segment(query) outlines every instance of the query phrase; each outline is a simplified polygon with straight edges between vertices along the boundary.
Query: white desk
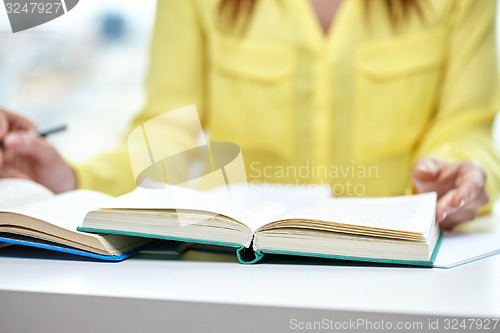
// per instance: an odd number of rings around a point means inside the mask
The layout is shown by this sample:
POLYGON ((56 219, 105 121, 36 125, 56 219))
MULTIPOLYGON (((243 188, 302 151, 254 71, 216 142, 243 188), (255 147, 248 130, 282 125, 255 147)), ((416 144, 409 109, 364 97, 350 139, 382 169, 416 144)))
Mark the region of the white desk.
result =
MULTIPOLYGON (((186 260, 160 260, 159 256, 143 255, 118 263, 64 260, 65 255, 53 254, 53 258, 29 258, 15 257, 15 252, 0 258, 0 332, 66 332, 95 331, 96 325, 101 328, 108 327, 107 331, 134 332, 177 332, 182 326, 190 328, 182 331, 221 332, 223 327, 230 331, 250 332, 252 326, 254 332, 273 332, 288 331, 291 319, 306 321, 327 319, 371 318, 375 320, 421 320, 427 324, 429 316, 500 317, 500 255, 448 270, 443 269, 388 267, 268 264, 247 265, 223 261, 234 259, 229 255, 210 255, 192 251, 185 254, 186 260), (206 260, 209 255, 214 262, 196 260, 206 260)), ((42 257, 52 254, 42 251, 42 257)))

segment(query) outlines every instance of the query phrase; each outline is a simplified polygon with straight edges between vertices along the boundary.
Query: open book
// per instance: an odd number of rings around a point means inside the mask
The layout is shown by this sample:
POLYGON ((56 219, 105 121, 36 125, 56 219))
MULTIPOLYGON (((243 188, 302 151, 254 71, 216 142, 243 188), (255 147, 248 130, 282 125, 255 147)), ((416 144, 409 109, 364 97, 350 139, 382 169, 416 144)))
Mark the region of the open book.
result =
POLYGON ((440 232, 435 220, 436 193, 429 193, 400 197, 370 198, 326 198, 297 201, 292 200, 277 202, 269 198, 284 197, 279 195, 265 197, 265 193, 256 193, 251 189, 243 196, 233 194, 242 192, 244 187, 232 185, 229 197, 226 190, 217 189, 201 192, 173 186, 160 190, 138 188, 132 192, 107 202, 87 214, 79 231, 139 236, 235 247, 237 256, 242 263, 253 263, 259 261, 266 253, 299 255, 365 261, 399 263, 431 266, 436 254, 440 237, 440 232))
POLYGON ((150 241, 139 238, 119 235, 99 235, 80 232, 75 229, 80 225, 87 212, 113 197, 99 192, 84 190, 76 190, 57 195, 37 183, 20 179, 0 179, 0 242, 13 243, 49 249, 101 259, 117 261, 126 258, 150 241))

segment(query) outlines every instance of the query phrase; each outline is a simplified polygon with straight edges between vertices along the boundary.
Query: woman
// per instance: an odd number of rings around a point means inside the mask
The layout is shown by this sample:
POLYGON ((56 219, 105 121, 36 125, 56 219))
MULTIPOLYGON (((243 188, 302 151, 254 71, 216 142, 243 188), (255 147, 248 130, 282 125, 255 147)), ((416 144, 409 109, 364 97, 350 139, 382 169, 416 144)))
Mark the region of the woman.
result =
MULTIPOLYGON (((500 187, 499 159, 491 140, 491 125, 500 104, 494 38, 496 3, 492 0, 479 1, 355 0, 344 1, 314 0, 293 1, 273 0, 159 0, 151 57, 147 105, 133 123, 132 128, 155 116, 185 105, 196 104, 204 127, 210 130, 213 141, 229 141, 239 144, 243 152, 249 180, 297 182, 296 174, 282 170, 307 170, 297 181, 313 183, 330 182, 337 195, 347 195, 348 186, 357 186, 355 195, 395 195, 414 192, 437 191, 439 198, 436 215, 444 229, 490 210, 500 187)), ((85 164, 69 166, 48 143, 23 130, 35 128, 33 124, 5 110, 0 118, 0 138, 5 142, 1 168, 3 176, 30 178, 58 192, 78 188, 91 188, 115 194, 125 193, 135 186, 129 164, 126 140, 115 150, 99 155, 85 164)), ((186 124, 165 125, 165 134, 179 145, 191 146, 196 136, 186 124)))

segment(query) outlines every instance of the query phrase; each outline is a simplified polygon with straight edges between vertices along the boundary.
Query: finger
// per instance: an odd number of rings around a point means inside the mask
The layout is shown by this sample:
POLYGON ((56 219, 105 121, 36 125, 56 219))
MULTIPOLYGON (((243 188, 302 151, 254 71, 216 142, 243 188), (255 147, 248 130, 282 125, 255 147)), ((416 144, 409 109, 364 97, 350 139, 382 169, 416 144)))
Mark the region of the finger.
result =
POLYGON ((483 192, 485 193, 484 189, 487 177, 485 172, 483 168, 479 165, 475 163, 471 162, 466 162, 462 167, 456 182, 457 187, 457 191, 452 201, 452 205, 456 207, 464 206, 477 197, 483 192))
POLYGON ((13 166, 7 166, 1 169, 0 170, 0 178, 21 178, 30 180, 34 180, 30 177, 25 173, 21 171, 17 168, 13 166))
POLYGON ((21 131, 36 130, 37 128, 36 124, 32 120, 25 116, 22 116, 18 114, 8 111, 4 109, 0 109, 0 113, 4 115, 8 123, 8 127, 9 131, 21 131))
POLYGON ((453 189, 449 191, 439 199, 436 205, 436 221, 440 223, 441 222, 445 220, 447 216, 448 216, 452 213, 452 209, 456 209, 455 208, 451 206, 451 202, 456 191, 457 190, 453 189))
POLYGON ((34 180, 26 174, 15 169, 11 168, 9 168, 9 169, 2 173, 1 178, 19 178, 29 180, 34 180))
POLYGON ((438 191, 438 198, 444 193, 452 187, 443 183, 439 180, 439 176, 443 168, 447 167, 448 163, 438 159, 431 157, 424 157, 419 160, 412 172, 412 179, 415 189, 420 193, 434 191, 438 191))
POLYGON ((489 197, 486 191, 484 190, 473 200, 468 203, 464 206, 458 209, 450 210, 450 212, 447 216, 445 220, 440 223, 440 226, 444 229, 448 230, 452 228, 456 225, 460 223, 472 220, 477 217, 478 212, 480 208, 489 202, 489 197))
POLYGON ((9 128, 8 124, 8 119, 6 114, 0 110, 0 140, 2 140, 8 132, 9 128))
POLYGON ((438 169, 438 173, 432 180, 422 181, 418 181, 414 179, 414 183, 415 187, 419 193, 425 192, 436 191, 439 199, 449 191, 455 187, 455 180, 458 173, 459 165, 458 163, 453 163, 441 162, 438 169))
POLYGON ((468 209, 466 210, 462 210, 459 212, 449 215, 444 221, 440 223, 440 228, 444 229, 445 230, 451 230, 459 224, 464 222, 474 220, 477 216, 477 210, 472 209, 468 209))
POLYGON ((435 187, 432 189, 438 193, 438 198, 440 198, 451 190, 456 188, 456 180, 459 174, 460 167, 461 163, 450 163, 442 168, 436 180, 432 185, 435 187))
POLYGON ((450 163, 445 166, 441 168, 440 173, 437 180, 440 183, 444 184, 444 183, 452 185, 454 188, 455 182, 456 184, 456 179, 462 166, 463 162, 457 162, 453 163, 450 163))
POLYGON ((35 159, 40 161, 44 161, 51 158, 52 147, 47 143, 45 139, 38 137, 32 132, 22 131, 17 132, 12 132, 7 135, 4 141, 4 145, 6 150, 10 153, 14 155, 20 155, 33 157, 35 159))
POLYGON ((440 168, 445 164, 441 160, 431 157, 423 157, 416 164, 412 173, 412 176, 415 180, 424 182, 432 180, 436 177, 438 173, 440 168))

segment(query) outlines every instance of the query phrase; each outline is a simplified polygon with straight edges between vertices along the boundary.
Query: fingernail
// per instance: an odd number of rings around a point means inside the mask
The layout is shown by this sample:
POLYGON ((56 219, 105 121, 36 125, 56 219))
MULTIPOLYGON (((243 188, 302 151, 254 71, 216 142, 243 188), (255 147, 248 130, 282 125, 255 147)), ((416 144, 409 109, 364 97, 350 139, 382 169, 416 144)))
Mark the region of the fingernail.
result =
POLYGON ((434 175, 436 172, 437 171, 434 165, 430 163, 426 163, 420 167, 421 170, 427 173, 434 175))
POLYGON ((445 210, 442 215, 441 221, 444 221, 446 218, 448 214, 447 210, 446 212, 445 210))
POLYGON ((459 204, 459 208, 463 207, 465 204, 465 199, 462 199, 459 204))
POLYGON ((427 166, 423 165, 422 164, 419 168, 420 170, 425 172, 429 172, 429 168, 427 166))
POLYGON ((7 145, 16 146, 20 145, 21 141, 21 138, 16 134, 9 134, 5 139, 5 144, 7 145))

